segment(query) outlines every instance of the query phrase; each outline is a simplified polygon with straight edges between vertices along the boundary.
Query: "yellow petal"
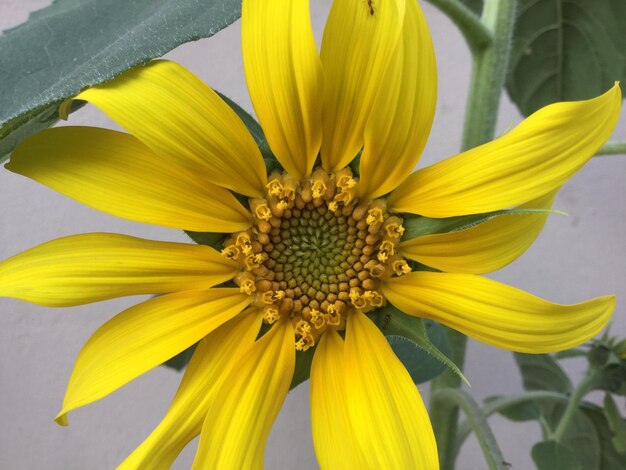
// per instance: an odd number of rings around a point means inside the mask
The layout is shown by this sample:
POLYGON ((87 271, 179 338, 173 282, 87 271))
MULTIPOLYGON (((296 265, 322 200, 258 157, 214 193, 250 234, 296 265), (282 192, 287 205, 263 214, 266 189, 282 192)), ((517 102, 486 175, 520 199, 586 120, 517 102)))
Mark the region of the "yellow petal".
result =
POLYGON ((405 11, 405 0, 380 1, 376 0, 335 0, 332 5, 326 25, 321 48, 321 58, 324 69, 325 87, 323 118, 323 137, 321 155, 323 168, 334 171, 345 167, 355 156, 363 145, 365 125, 370 116, 375 99, 384 82, 386 72, 401 33, 405 11))
POLYGON ((128 309, 112 318, 95 332, 80 352, 69 382, 61 411, 55 420, 60 424, 67 425, 67 412, 93 402, 109 394, 144 373, 186 349, 242 311, 250 301, 250 297, 240 292, 238 288, 217 288, 206 291, 190 291, 171 294, 146 301, 128 309))
POLYGON ((92 233, 65 237, 39 245, 0 263, 0 296, 17 298, 41 305, 55 307, 79 305, 127 295, 167 293, 185 290, 207 289, 232 278, 238 269, 235 263, 224 258, 215 250, 207 246, 146 240, 123 235, 103 233, 92 233))
POLYGON ((365 450, 361 450, 355 441, 348 412, 348 397, 346 393, 345 378, 346 369, 343 360, 344 342, 335 330, 329 329, 322 337, 316 349, 311 368, 311 412, 313 441, 317 458, 321 469, 328 469, 367 468, 365 450))
POLYGON ((193 469, 263 469, 264 448, 272 425, 282 405, 292 379, 295 365, 294 330, 289 320, 275 325, 245 353, 236 366, 231 369, 215 393, 203 427, 193 469))
POLYGON ((588 340, 603 329, 610 318, 615 306, 615 296, 604 296, 574 305, 563 305, 552 303, 520 290, 477 275, 423 272, 414 272, 388 281, 383 287, 383 291, 388 300, 405 313, 415 316, 433 319, 477 340, 508 350, 529 353, 547 353, 571 348, 588 340))
MULTIPOLYGON (((531 212, 498 216, 490 220, 467 229, 447 233, 427 235, 402 242, 400 246, 400 255, 440 270, 450 272, 480 274, 498 270, 512 262, 524 253, 538 237, 548 217, 549 212, 531 212)), ((518 207, 518 209, 550 209, 557 191, 556 190, 518 207)))
POLYGON ((249 196, 262 197, 266 180, 266 171, 261 154, 248 130, 233 110, 210 88, 191 72, 174 62, 159 60, 136 67, 105 83, 85 90, 74 98, 92 103, 145 144, 159 157, 176 161, 194 173, 198 173, 204 180, 249 196))
POLYGON ((611 134, 619 117, 621 102, 621 92, 618 84, 598 98, 584 101, 556 103, 540 109, 507 134, 493 141, 416 172, 392 193, 389 199, 391 208, 396 211, 415 213, 430 217, 446 217, 480 213, 503 209, 535 199, 559 187, 588 161, 611 134))
POLYGON ((344 351, 345 381, 345 392, 348 397, 348 407, 354 439, 359 443, 360 448, 366 450, 367 465, 360 468, 383 469, 412 469, 429 470, 438 468, 437 449, 429 417, 416 387, 405 368, 395 355, 384 336, 364 314, 357 312, 348 319, 344 351))
POLYGON ((187 367, 180 386, 165 417, 145 441, 130 455, 123 461, 118 470, 144 469, 167 470, 185 446, 199 434, 213 396, 212 392, 215 386, 232 366, 237 362, 243 353, 253 345, 259 331, 262 317, 256 309, 239 315, 210 334, 199 343, 187 367))
POLYGON ((244 0, 242 7, 242 45, 244 66, 249 91, 256 113, 272 151, 285 169, 294 176, 301 178, 309 175, 319 151, 321 140, 321 105, 323 94, 323 77, 321 64, 311 28, 308 0, 244 0))
POLYGON ((435 112, 437 88, 437 74, 434 51, 428 28, 423 13, 416 1, 408 1, 406 5, 406 11, 402 34, 383 80, 370 117, 365 128, 365 143, 360 162, 360 193, 365 199, 377 198, 395 189, 413 170, 426 144, 435 112))
POLYGON ((250 215, 228 190, 207 182, 202 175, 191 173, 175 160, 157 156, 137 139, 130 135, 104 129, 84 127, 62 127, 46 130, 31 137, 18 146, 6 168, 35 180, 57 191, 92 207, 117 216, 135 221, 194 231, 221 232, 231 232, 247 229, 250 225, 250 215))

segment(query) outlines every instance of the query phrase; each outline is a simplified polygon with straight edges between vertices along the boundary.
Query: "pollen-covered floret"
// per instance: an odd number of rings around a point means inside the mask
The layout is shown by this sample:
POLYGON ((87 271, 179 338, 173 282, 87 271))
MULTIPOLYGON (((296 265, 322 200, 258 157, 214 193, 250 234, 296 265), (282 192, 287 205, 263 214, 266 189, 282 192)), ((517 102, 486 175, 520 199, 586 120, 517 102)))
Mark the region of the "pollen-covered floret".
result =
POLYGON ((250 206, 255 222, 250 230, 233 234, 225 243, 223 255, 240 263, 242 271, 233 279, 243 292, 254 297, 254 304, 263 309, 263 319, 269 325, 284 317, 290 317, 296 333, 296 349, 303 351, 313 346, 320 334, 329 328, 345 329, 346 317, 351 310, 367 311, 384 306, 386 301, 380 289, 380 280, 393 276, 399 276, 410 272, 410 267, 397 253, 397 247, 404 231, 400 217, 388 214, 385 200, 362 201, 358 200, 358 182, 349 168, 331 174, 317 168, 307 180, 299 181, 287 174, 275 173, 269 176, 265 197, 250 199, 250 206))

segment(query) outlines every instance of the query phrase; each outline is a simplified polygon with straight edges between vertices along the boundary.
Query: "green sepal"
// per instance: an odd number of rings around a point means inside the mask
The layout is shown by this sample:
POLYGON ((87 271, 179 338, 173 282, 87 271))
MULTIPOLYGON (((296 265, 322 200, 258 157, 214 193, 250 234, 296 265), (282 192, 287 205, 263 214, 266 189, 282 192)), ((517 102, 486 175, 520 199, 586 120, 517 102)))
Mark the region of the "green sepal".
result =
POLYGON ((221 93, 216 91, 219 96, 231 107, 243 122, 254 139, 263 157, 266 167, 268 175, 275 171, 282 171, 282 167, 276 158, 272 153, 263 131, 260 125, 251 115, 235 102, 221 93))
POLYGON ((30 135, 52 125, 59 119, 57 108, 62 101, 75 95, 84 88, 105 82, 137 65, 164 54, 184 43, 213 35, 239 18, 241 11, 240 0, 113 0, 56 0, 51 5, 32 14, 27 22, 3 33, 0 37, 0 69, 2 73, 2 93, 0 97, 0 161, 4 160, 16 145, 30 135))
POLYGON ((441 326, 434 322, 406 315, 392 305, 388 304, 371 315, 379 328, 387 338, 393 350, 409 372, 415 383, 421 383, 433 379, 444 371, 446 366, 460 377, 465 383, 469 383, 455 363, 448 357, 451 352, 447 337, 441 326))
POLYGON ((402 240, 408 240, 422 236, 433 234, 453 232, 465 230, 500 216, 539 213, 551 213, 564 214, 563 212, 551 209, 507 209, 478 214, 444 218, 433 218, 412 214, 402 214, 405 231, 402 240))
POLYGON ((198 244, 207 245, 219 251, 223 250, 222 249, 226 234, 220 233, 202 232, 184 231, 194 242, 198 244))
POLYGON ((603 337, 593 342, 592 346, 588 354, 588 359, 590 367, 594 369, 593 380, 591 384, 591 389, 596 390, 601 390, 617 394, 622 396, 626 395, 626 358, 624 352, 624 340, 620 341, 617 337, 610 337, 606 333, 603 337))
POLYGON ((587 351, 582 349, 574 348, 573 349, 569 349, 557 352, 553 354, 553 358, 558 360, 581 357, 587 356, 587 351))
POLYGON ((167 367, 174 369, 179 372, 185 369, 191 358, 197 346, 197 343, 171 358, 162 364, 167 367))
POLYGON ((349 166, 355 178, 359 178, 360 176, 360 162, 362 154, 362 150, 360 150, 356 156, 351 161, 348 166, 349 166))
POLYGON ((310 378, 310 374, 311 366, 316 347, 312 347, 305 351, 296 351, 296 359, 294 373, 290 386, 290 390, 294 389, 298 385, 306 381, 310 378))

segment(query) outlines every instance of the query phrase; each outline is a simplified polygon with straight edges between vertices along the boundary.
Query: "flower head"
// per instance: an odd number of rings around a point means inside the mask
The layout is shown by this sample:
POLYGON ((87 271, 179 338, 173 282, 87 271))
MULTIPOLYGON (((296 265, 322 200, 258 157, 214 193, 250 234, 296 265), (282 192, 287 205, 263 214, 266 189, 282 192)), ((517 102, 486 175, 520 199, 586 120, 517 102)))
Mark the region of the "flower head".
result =
POLYGON ((437 468, 437 450, 429 420, 415 384, 367 313, 390 303, 410 315, 434 319, 479 340, 510 350, 538 353, 568 348, 592 337, 606 324, 615 304, 612 296, 567 306, 553 304, 516 289, 479 276, 510 263, 532 243, 545 222, 546 212, 528 211, 452 232, 411 237, 404 220, 415 215, 436 218, 454 217, 509 208, 548 209, 559 187, 593 155, 615 127, 621 99, 619 86, 592 100, 551 105, 537 112, 504 137, 409 175, 424 147, 435 111, 436 71, 432 43, 417 2, 334 0, 319 55, 312 36, 307 1, 244 0, 242 17, 244 65, 251 99, 270 147, 283 169, 267 174, 259 148, 239 117, 219 96, 184 68, 168 61, 156 61, 129 71, 108 83, 85 90, 75 97, 98 106, 131 134, 92 128, 65 127, 44 131, 20 144, 7 167, 98 209, 136 221, 193 231, 228 233, 221 248, 143 240, 127 236, 98 233, 62 238, 34 248, 0 263, 0 294, 50 306, 68 306, 134 294, 163 294, 120 313, 96 332, 80 353, 57 421, 66 425, 68 412, 101 398, 192 345, 199 343, 171 406, 159 427, 122 463, 122 468, 168 466, 191 439, 201 434, 195 465, 199 468, 245 468, 262 466, 265 441, 290 385, 297 354, 315 347, 311 373, 312 426, 316 452, 322 468, 437 468), (411 271, 414 260, 439 271, 411 271), (359 164, 349 166, 360 152, 359 164))

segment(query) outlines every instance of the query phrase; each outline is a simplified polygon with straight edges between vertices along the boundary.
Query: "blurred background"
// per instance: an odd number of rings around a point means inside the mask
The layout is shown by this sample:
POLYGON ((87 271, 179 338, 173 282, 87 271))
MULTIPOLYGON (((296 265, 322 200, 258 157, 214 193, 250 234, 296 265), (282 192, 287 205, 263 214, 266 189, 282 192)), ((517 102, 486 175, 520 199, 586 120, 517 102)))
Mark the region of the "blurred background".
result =
MULTIPOLYGON (((105 399, 70 414, 70 428, 59 427, 52 421, 59 409, 77 353, 93 331, 112 316, 142 299, 128 298, 67 309, 49 309, 10 299, 0 299, 0 440, 0 468, 15 470, 46 469, 111 469, 121 462, 151 431, 163 416, 183 374, 163 367, 156 368, 105 399)), ((551 215, 538 241, 521 259, 491 277, 556 302, 573 303, 613 292, 619 297, 611 331, 612 335, 626 336, 626 157, 620 156, 596 157, 564 186, 553 205, 570 216, 551 215)), ((129 222, 92 210, 27 179, 2 169, 0 173, 2 200, 0 207, 0 260, 45 241, 72 234, 98 231, 117 232, 159 240, 188 241, 182 232, 129 222)), ((431 137, 419 165, 428 165, 459 152, 470 70, 470 54, 459 32, 443 14, 422 0, 436 50, 439 76, 438 106, 431 137)), ((211 38, 182 46, 165 56, 188 67, 211 86, 252 111, 243 75, 239 21, 211 38)), ((267 469, 318 469, 311 444, 308 382, 291 391, 270 435, 265 458, 267 469)), ((522 391, 518 370, 510 353, 470 340, 465 373, 472 386, 469 391, 478 400, 493 395, 522 391)), ((495 415, 490 420, 506 460, 516 469, 533 468, 528 449, 540 439, 540 428, 534 423, 513 423, 495 415)), ((0 31, 24 22, 30 12, 49 5, 50 0, 0 0, 0 31)), ((470 437, 458 458, 458 468, 471 470, 487 468, 476 440, 470 437)), ((72 115, 68 124, 120 128, 90 105, 72 115)), ((331 0, 314 0, 311 7, 314 31, 319 44, 331 0)), ((505 95, 501 105, 497 134, 521 121, 521 116, 505 95)), ((190 468, 195 449, 195 440, 177 460, 174 469, 190 468)), ((575 380, 581 377, 586 365, 584 360, 572 359, 564 363, 575 380)), ((624 112, 613 138, 626 140, 626 116, 624 112)), ((419 387, 428 401, 428 384, 419 387)))

